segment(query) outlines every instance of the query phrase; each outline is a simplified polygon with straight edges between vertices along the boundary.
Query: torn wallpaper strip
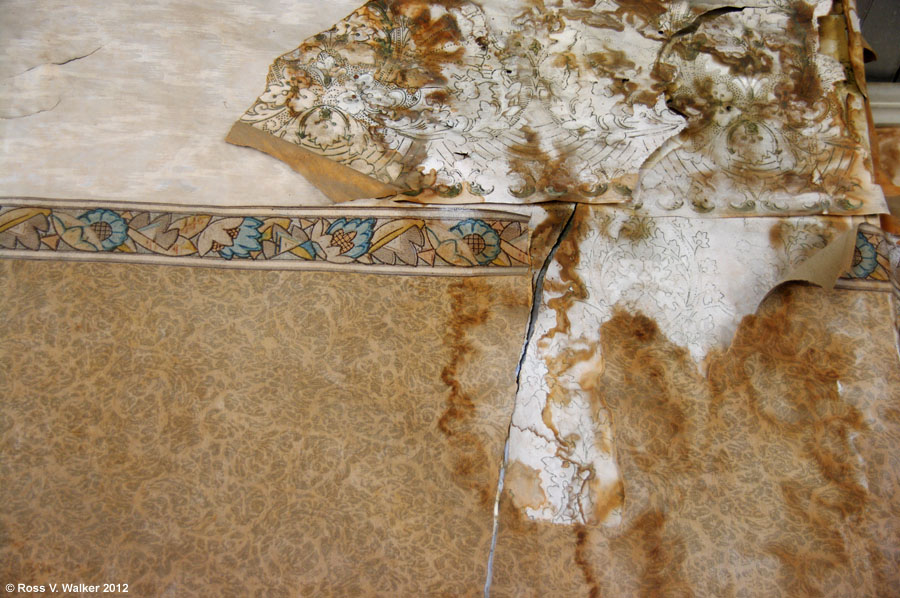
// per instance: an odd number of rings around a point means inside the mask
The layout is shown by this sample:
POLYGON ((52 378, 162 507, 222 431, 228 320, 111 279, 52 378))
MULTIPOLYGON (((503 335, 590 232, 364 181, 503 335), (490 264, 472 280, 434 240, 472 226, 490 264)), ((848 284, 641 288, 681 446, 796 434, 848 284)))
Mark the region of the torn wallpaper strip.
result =
MULTIPOLYGON (((322 32, 276 60, 269 72, 266 91, 236 124, 228 140, 272 153, 305 172, 317 184, 328 185, 328 172, 311 169, 309 154, 323 156, 385 184, 384 195, 402 189, 413 201, 447 203, 487 202, 526 203, 555 199, 594 203, 636 202, 649 212, 728 215, 883 212, 883 197, 873 184, 862 95, 846 78, 840 59, 848 60, 844 29, 827 28, 820 44, 818 20, 836 9, 829 0, 808 4, 800 0, 742 3, 642 2, 561 0, 557 2, 439 2, 378 0, 370 2, 328 31, 322 32)), ((352 199, 345 188, 332 199, 352 199)))

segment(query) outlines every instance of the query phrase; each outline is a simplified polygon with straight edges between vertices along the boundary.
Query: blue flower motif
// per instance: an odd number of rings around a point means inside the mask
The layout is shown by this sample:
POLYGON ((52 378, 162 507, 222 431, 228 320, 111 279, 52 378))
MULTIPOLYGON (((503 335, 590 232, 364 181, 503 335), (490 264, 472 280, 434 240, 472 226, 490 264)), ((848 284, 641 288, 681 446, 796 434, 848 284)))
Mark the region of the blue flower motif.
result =
POLYGON ((500 238, 497 232, 481 219, 467 219, 451 227, 450 231, 456 234, 469 248, 479 264, 485 264, 491 262, 501 253, 500 238))
POLYGON ((128 225, 120 215, 113 211, 106 209, 96 209, 80 215, 79 219, 94 233, 101 244, 100 251, 112 251, 124 243, 128 237, 128 225))
POLYGON ((263 235, 258 229, 263 224, 260 220, 250 217, 226 217, 218 220, 214 220, 202 231, 197 239, 196 244, 199 255, 204 256, 210 253, 215 253, 228 261, 235 257, 242 258, 251 258, 251 252, 263 250, 259 240, 263 235))
POLYGON ((332 236, 328 247, 338 247, 341 255, 354 259, 365 255, 371 246, 370 242, 373 235, 375 222, 374 218, 361 219, 357 218, 353 219, 339 218, 328 227, 325 233, 332 236))
POLYGON ((851 269, 851 273, 854 277, 862 279, 870 275, 876 268, 878 264, 877 259, 877 252, 874 246, 868 240, 863 233, 859 232, 857 237, 851 269))
POLYGON ((255 251, 260 251, 262 247, 259 241, 262 234, 258 229, 263 223, 259 220, 251 217, 245 217, 237 229, 228 230, 229 235, 233 237, 232 244, 219 248, 218 252, 221 257, 227 260, 234 258, 232 257, 245 258, 250 257, 250 252, 255 251))

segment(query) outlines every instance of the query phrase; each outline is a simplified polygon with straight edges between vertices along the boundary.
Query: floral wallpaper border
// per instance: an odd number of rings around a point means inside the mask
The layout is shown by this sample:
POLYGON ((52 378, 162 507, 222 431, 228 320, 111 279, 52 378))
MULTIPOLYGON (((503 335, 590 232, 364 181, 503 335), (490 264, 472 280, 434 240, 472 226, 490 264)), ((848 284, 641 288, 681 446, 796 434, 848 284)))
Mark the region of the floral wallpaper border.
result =
POLYGON ((873 225, 862 223, 858 228, 856 244, 850 270, 838 280, 836 286, 841 288, 875 290, 891 293, 895 334, 895 345, 900 353, 900 235, 891 234, 873 225))
POLYGON ((192 208, 145 205, 113 205, 95 202, 72 203, 43 200, 24 201, 0 200, 0 257, 128 262, 270 269, 347 269, 360 271, 426 274, 521 274, 530 267, 528 217, 484 210, 361 208, 324 209, 192 208))
POLYGON ((900 289, 900 236, 890 234, 873 225, 862 223, 858 229, 855 247, 850 269, 841 276, 838 285, 845 288, 869 288, 888 292, 893 289, 900 289))

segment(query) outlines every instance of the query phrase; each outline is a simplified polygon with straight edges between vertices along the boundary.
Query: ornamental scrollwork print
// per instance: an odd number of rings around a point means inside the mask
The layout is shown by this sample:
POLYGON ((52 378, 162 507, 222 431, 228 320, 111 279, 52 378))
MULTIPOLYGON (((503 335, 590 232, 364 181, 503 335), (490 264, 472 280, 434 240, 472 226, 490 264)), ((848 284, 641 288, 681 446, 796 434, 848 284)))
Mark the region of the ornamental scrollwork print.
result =
POLYGON ((688 117, 688 125, 679 135, 671 139, 644 165, 636 197, 650 213, 687 215, 708 213, 729 215, 766 214, 852 213, 883 210, 882 194, 873 183, 865 130, 863 98, 847 83, 844 66, 835 58, 819 51, 816 20, 825 15, 831 3, 806 4, 781 2, 767 8, 749 8, 701 20, 695 31, 671 40, 660 56, 660 67, 672 74, 668 105, 688 117))
POLYGON ((664 40, 662 14, 631 14, 612 2, 587 12, 574 1, 556 8, 505 3, 372 1, 329 30, 304 42, 299 48, 278 58, 270 69, 265 92, 240 120, 291 143, 413 193, 430 188, 446 199, 523 203, 559 198, 580 201, 623 201, 631 197, 638 165, 667 138, 683 128, 683 119, 667 108, 649 69, 664 40))
MULTIPOLYGON (((883 199, 872 182, 860 93, 847 81, 844 64, 821 50, 819 19, 840 19, 829 1, 778 0, 730 3, 727 10, 700 9, 684 1, 565 0, 551 4, 490 1, 428 2, 417 0, 376 0, 277 59, 270 69, 266 89, 239 123, 399 188, 417 201, 530 203, 557 199, 593 203, 631 202, 654 214, 705 215, 851 213, 883 210, 883 199)), ((262 141, 247 142, 266 151, 262 141)))

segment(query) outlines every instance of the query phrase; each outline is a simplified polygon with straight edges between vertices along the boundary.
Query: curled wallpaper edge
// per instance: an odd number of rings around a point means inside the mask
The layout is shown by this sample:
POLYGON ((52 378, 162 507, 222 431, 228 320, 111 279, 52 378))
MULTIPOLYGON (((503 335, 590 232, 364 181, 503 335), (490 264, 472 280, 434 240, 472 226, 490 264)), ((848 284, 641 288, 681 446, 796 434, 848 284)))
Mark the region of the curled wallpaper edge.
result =
POLYGON ((380 198, 397 195, 402 190, 394 186, 380 182, 353 169, 330 159, 310 152, 297 145, 263 132, 243 122, 235 122, 224 141, 237 146, 247 147, 263 152, 285 163, 299 173, 331 199, 337 203, 358 199, 380 198))
POLYGON ((799 264, 790 269, 772 288, 760 302, 760 304, 777 288, 783 284, 790 282, 807 282, 830 290, 834 287, 839 278, 849 269, 854 251, 859 225, 857 224, 841 234, 829 244, 799 264))

